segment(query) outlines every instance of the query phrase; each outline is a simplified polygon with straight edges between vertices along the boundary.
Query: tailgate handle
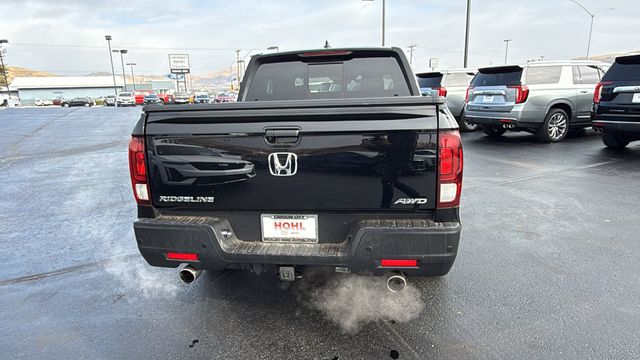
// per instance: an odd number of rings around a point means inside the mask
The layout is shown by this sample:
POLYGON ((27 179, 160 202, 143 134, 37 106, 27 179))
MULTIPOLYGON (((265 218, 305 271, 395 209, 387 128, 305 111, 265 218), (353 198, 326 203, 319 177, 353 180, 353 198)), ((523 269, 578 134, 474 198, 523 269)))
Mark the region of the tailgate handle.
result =
POLYGON ((265 140, 270 144, 288 144, 297 143, 299 139, 299 135, 300 129, 267 129, 265 132, 265 140))

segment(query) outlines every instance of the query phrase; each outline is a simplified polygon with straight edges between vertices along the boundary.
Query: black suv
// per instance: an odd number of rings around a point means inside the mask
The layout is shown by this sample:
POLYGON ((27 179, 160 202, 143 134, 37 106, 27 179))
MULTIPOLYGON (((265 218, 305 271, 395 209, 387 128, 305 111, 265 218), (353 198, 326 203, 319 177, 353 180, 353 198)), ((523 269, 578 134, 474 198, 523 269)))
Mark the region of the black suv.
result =
POLYGON ((591 115, 593 129, 603 134, 603 142, 608 148, 621 149, 627 146, 630 141, 640 140, 640 55, 617 57, 611 68, 607 71, 602 80, 596 87, 594 95, 594 105, 591 115))

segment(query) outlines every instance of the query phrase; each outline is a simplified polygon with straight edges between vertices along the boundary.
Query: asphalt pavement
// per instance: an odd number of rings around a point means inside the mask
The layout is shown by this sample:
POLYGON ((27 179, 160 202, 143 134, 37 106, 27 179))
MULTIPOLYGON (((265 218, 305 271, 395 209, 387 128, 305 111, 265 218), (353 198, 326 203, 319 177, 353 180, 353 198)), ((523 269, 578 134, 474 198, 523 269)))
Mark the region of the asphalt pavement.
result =
POLYGON ((640 142, 632 143, 625 152, 613 152, 605 149, 599 136, 589 130, 557 144, 540 144, 528 133, 510 133, 500 139, 489 139, 480 132, 463 134, 465 162, 462 204, 463 233, 457 261, 448 276, 437 279, 410 278, 411 289, 401 298, 393 298, 376 279, 337 278, 317 289, 298 284, 284 289, 273 276, 256 276, 245 272, 207 273, 191 285, 180 284, 175 270, 149 267, 138 254, 132 230, 135 212, 127 164, 127 141, 141 108, 12 108, 0 112, 0 358, 23 359, 508 359, 635 359, 640 358, 640 176, 640 142))

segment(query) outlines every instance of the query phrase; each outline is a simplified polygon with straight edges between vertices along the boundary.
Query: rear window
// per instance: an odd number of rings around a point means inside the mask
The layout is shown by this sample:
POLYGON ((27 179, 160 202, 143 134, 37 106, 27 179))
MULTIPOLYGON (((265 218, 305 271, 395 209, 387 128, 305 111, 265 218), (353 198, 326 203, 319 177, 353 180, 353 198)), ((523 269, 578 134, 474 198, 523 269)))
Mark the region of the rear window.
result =
POLYGON ((640 80, 640 55, 636 56, 633 56, 618 58, 616 60, 609 70, 606 73, 603 78, 603 81, 615 81, 636 80, 640 80))
POLYGON ((425 74, 423 75, 417 75, 417 81, 420 88, 437 88, 441 86, 441 83, 443 76, 442 74, 425 74))
POLYGON ((474 75, 473 73, 452 73, 446 75, 445 86, 452 87, 464 87, 468 86, 471 80, 473 79, 474 75))
POLYGON ((296 100, 309 99, 356 98, 406 96, 410 95, 409 88, 397 60, 392 57, 358 57, 347 60, 342 60, 327 62, 315 62, 293 61, 260 64, 248 88, 246 97, 247 101, 296 100))
POLYGON ((518 67, 503 67, 501 68, 493 68, 483 69, 478 72, 470 84, 473 86, 496 86, 503 85, 507 86, 520 85, 521 83, 522 68, 518 67))
POLYGON ((533 66, 526 69, 526 85, 549 84, 557 84, 560 79, 562 71, 562 66, 533 66))

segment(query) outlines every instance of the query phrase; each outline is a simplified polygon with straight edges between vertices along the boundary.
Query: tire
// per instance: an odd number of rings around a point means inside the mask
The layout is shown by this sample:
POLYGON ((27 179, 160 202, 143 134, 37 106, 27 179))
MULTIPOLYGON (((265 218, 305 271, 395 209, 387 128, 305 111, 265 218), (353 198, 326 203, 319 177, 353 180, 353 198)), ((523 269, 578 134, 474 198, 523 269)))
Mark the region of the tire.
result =
POLYGON ((565 139, 569 131, 569 118, 566 112, 561 109, 555 108, 548 112, 542 125, 536 132, 536 136, 539 141, 546 143, 559 142, 565 139))
POLYGON ((62 103, 62 107, 68 108, 69 106, 69 104, 68 103, 64 103, 63 105, 62 103))
POLYGON ((502 136, 506 131, 506 129, 500 127, 489 125, 482 125, 481 127, 484 133, 488 136, 492 138, 496 138, 502 136))
POLYGON ((85 103, 84 106, 86 107, 90 107, 91 105, 87 103, 85 103))
POLYGON ((604 132, 602 138, 604 143, 608 148, 616 150, 620 150, 625 148, 630 142, 624 138, 621 133, 611 132, 604 132))
POLYGON ((465 118, 464 112, 463 110, 458 119, 458 122, 460 130, 464 132, 470 132, 478 130, 480 126, 476 124, 469 124, 465 118))

